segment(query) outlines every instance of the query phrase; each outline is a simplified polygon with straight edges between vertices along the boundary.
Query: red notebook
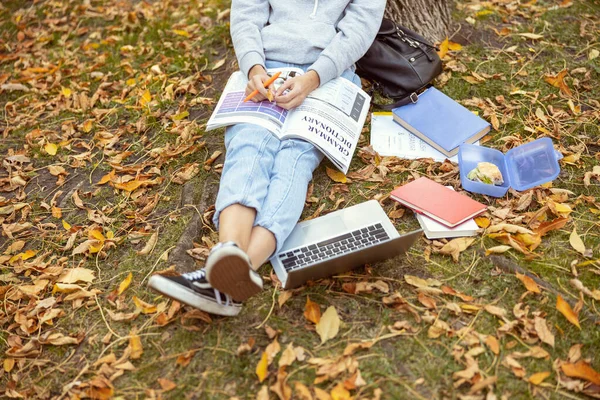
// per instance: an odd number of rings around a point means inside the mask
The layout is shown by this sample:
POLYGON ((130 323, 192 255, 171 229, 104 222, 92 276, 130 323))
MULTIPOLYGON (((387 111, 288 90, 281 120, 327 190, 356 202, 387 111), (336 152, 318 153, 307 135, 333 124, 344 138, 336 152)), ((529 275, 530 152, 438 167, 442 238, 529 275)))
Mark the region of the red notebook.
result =
POLYGON ((425 177, 421 178, 395 189, 391 193, 391 198, 410 208, 431 218, 449 227, 454 227, 479 214, 486 210, 486 206, 464 195, 449 189, 425 177))

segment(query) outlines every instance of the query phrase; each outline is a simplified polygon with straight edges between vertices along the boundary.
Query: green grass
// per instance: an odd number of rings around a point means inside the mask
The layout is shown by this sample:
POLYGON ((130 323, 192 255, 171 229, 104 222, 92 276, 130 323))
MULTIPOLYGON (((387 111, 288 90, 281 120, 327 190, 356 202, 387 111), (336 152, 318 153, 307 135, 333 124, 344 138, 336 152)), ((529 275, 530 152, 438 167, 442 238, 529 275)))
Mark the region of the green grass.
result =
MULTIPOLYGON (((144 278, 152 271, 170 267, 160 256, 175 245, 194 214, 206 211, 180 207, 182 187, 169 181, 175 171, 189 163, 199 162, 202 170, 191 182, 195 204, 199 204, 206 179, 219 178, 215 171, 202 169, 204 160, 222 147, 223 130, 202 132, 212 106, 188 104, 195 97, 219 98, 233 56, 227 20, 215 21, 218 14, 230 5, 225 1, 127 4, 112 19, 77 11, 82 2, 72 2, 63 10, 51 2, 26 3, 8 1, 0 13, 0 54, 19 47, 14 15, 23 15, 27 28, 51 34, 52 40, 32 53, 25 51, 30 65, 0 62, 0 75, 9 74, 9 81, 19 79, 24 68, 63 62, 61 82, 38 92, 0 92, 0 124, 20 116, 18 124, 0 144, 1 151, 24 151, 34 161, 29 176, 39 176, 23 201, 33 204, 28 221, 57 224, 56 233, 46 226, 45 236, 28 238, 28 248, 67 257, 69 267, 81 266, 98 272, 92 288, 100 289, 101 315, 93 297, 74 310, 61 293, 55 294, 66 315, 45 328, 68 334, 85 331, 85 340, 78 346, 44 346, 40 358, 51 362, 37 369, 32 366, 0 377, 3 386, 18 377, 16 389, 32 399, 34 384, 43 394, 40 398, 57 397, 69 381, 89 382, 97 373, 97 366, 78 376, 85 366, 112 352, 119 358, 126 350, 130 330, 139 328, 144 352, 141 358, 130 360, 136 368, 113 381, 116 398, 141 398, 161 389, 157 379, 170 379, 177 387, 161 395, 166 398, 254 399, 261 386, 274 384, 280 353, 269 368, 270 376, 261 385, 254 373, 262 353, 270 342, 263 324, 281 332, 278 339, 283 351, 290 343, 305 348, 309 357, 339 358, 348 344, 388 334, 396 321, 409 321, 419 332, 390 338, 355 354, 365 386, 351 392, 357 398, 372 398, 375 388, 383 389, 383 398, 398 399, 432 398, 457 399, 468 393, 470 385, 454 386, 453 374, 466 368, 465 357, 455 360, 452 350, 473 348, 460 328, 471 327, 484 351, 476 359, 485 377, 498 376, 493 393, 513 399, 535 399, 535 389, 550 399, 565 398, 567 391, 556 390, 556 372, 551 364, 557 359, 566 360, 572 345, 583 344, 582 355, 599 371, 600 361, 595 351, 600 345, 600 333, 592 319, 599 319, 598 302, 586 297, 580 317, 581 331, 569 323, 556 309, 556 296, 550 292, 522 297, 525 290, 517 278, 482 255, 486 249, 501 244, 484 236, 462 253, 458 263, 433 251, 428 261, 424 253, 431 245, 421 239, 406 256, 356 270, 351 277, 325 279, 298 290, 281 308, 277 304, 277 290, 269 279, 269 265, 259 271, 266 279, 266 291, 248 301, 238 318, 212 317, 212 322, 181 320, 182 313, 166 327, 157 326, 151 313, 126 322, 111 321, 106 311, 133 312, 133 296, 155 305, 165 300, 145 288, 144 278), (519 333, 499 335, 500 319, 480 309, 455 315, 445 305, 464 301, 448 295, 434 296, 438 310, 428 311, 420 304, 417 291, 405 281, 404 275, 435 278, 458 291, 476 297, 475 304, 506 308, 509 321, 518 302, 546 319, 556 338, 556 346, 540 345, 551 354, 549 359, 519 358, 528 378, 535 372, 552 371, 548 387, 536 389, 501 363, 507 355, 538 345, 523 327, 519 333), (56 189, 54 177, 47 177, 46 165, 63 164, 73 177, 78 172, 84 182, 79 191, 86 205, 115 219, 101 228, 115 232, 123 239, 103 256, 75 256, 60 250, 68 238, 60 221, 39 205, 53 189, 69 192, 78 180, 56 189), (165 180, 160 186, 148 189, 142 196, 159 195, 160 202, 148 217, 138 216, 137 195, 94 184, 115 168, 120 176, 139 172, 118 170, 149 162, 140 175, 156 166, 165 180), (193 131, 208 145, 188 155, 166 160, 154 159, 150 150, 176 146, 181 142, 171 118, 181 108, 199 116, 193 131), (76 128, 90 117, 96 120, 91 133, 78 129, 72 140, 78 151, 61 148, 56 156, 48 156, 37 143, 25 146, 25 136, 36 128, 61 136, 63 123, 71 120, 76 128), (334 306, 343 322, 337 337, 323 345, 303 313, 307 297, 322 307, 334 306), (343 290, 343 282, 383 280, 417 310, 419 317, 383 306, 384 293, 350 294, 343 290), (103 82, 109 83, 94 109, 114 109, 100 121, 88 111, 61 109, 61 86, 92 96, 103 82), (165 87, 200 71, 193 86, 197 93, 179 93, 172 101, 163 97, 165 87), (41 21, 49 16, 60 17, 73 14, 78 23, 69 32, 47 31, 41 21), (139 255, 150 235, 135 243, 128 234, 159 230, 158 241, 151 255, 139 255), (427 332, 436 315, 453 328, 453 333, 430 339, 427 332), (115 304, 106 297, 132 272, 133 282, 115 304), (107 149, 95 137, 105 133, 119 135, 118 141, 107 149), (485 335, 495 335, 501 345, 497 356, 483 342, 485 335), (138 107, 140 96, 147 88, 156 102, 149 108, 138 107), (120 165, 109 165, 109 159, 125 149, 134 152, 120 165), (176 363, 177 356, 193 349, 198 350, 185 368, 176 363), (108 345, 100 341, 111 329, 123 338, 108 345), (91 150, 83 166, 74 167, 74 154, 91 150), (237 356, 238 346, 251 340, 256 341, 250 353, 237 356), (129 78, 136 78, 136 85, 124 96, 123 105, 118 102, 129 78), (127 12, 135 12, 140 23, 124 24, 127 12), (227 56, 226 66, 212 72, 212 64, 227 56), (30 111, 41 104, 46 112, 29 119, 30 111), (166 76, 156 77, 149 69, 158 64, 166 76), (190 27, 190 39, 172 32, 190 27), (91 78, 91 70, 105 73, 101 81, 91 78), (144 117, 146 129, 139 133, 136 124, 144 117), (8 114, 5 105, 17 106, 17 114, 8 114), (83 49, 84 43, 99 43, 98 48, 83 49), (121 49, 128 44, 135 49, 127 54, 121 49), (89 29, 79 36, 75 27, 89 29)), ((600 27, 600 4, 590 1, 542 13, 538 19, 496 13, 478 18, 474 27, 463 25, 484 39, 471 41, 452 57, 466 66, 466 72, 454 72, 442 91, 463 102, 476 97, 495 104, 499 119, 505 113, 498 95, 514 108, 485 145, 502 149, 508 135, 524 142, 541 136, 536 126, 547 128, 564 151, 571 154, 583 142, 582 153, 577 165, 561 164, 562 172, 552 186, 573 191, 571 221, 562 229, 546 235, 536 252, 542 256, 529 261, 512 249, 502 256, 543 280, 573 305, 579 294, 568 282, 574 278, 571 263, 585 261, 568 243, 574 227, 598 259, 600 219, 581 195, 600 199, 600 185, 582 186, 583 174, 598 163, 599 116, 574 116, 558 89, 545 82, 543 77, 568 69, 567 83, 584 112, 598 106, 600 69, 598 59, 588 60, 589 48, 600 49, 591 35, 600 27), (472 73, 494 76, 475 86, 462 78, 472 73), (563 110, 544 125, 535 115, 538 107, 548 115, 563 110), (532 42, 514 33, 539 32, 544 38, 532 42), (499 38, 492 29, 509 25, 513 34, 499 38), (591 76, 571 73, 575 68, 585 68, 591 76), (582 37, 580 21, 587 21, 586 36, 582 37), (528 95, 510 93, 518 88, 528 95)), ((343 195, 342 208, 384 194, 407 180, 410 171, 425 175, 441 175, 440 164, 404 162, 405 171, 388 174, 384 183, 354 182, 348 185, 349 193, 338 193, 333 200, 328 197, 335 183, 326 175, 327 160, 314 172, 314 195, 320 202, 306 205, 302 218, 312 215, 323 202, 327 213, 343 195)), ((290 386, 296 382, 330 391, 349 375, 314 385, 318 369, 298 360, 288 368, 290 386)), ((74 226, 92 226, 86 214, 67 199, 62 218, 74 226)), ((598 266, 577 267, 578 277, 591 290, 600 287, 598 266)), ((408 211, 393 223, 403 233, 419 227, 408 211)), ((505 199, 493 199, 473 194, 473 198, 502 209, 505 199)), ((20 333, 4 321, 0 338, 5 344, 10 335, 20 333)), ((32 270, 16 275, 27 284, 41 272, 32 270)), ((532 213, 543 207, 546 197, 534 200, 526 212, 532 213)), ((103 6, 108 14, 115 3, 105 0, 91 3, 93 7, 103 6)), ((356 156, 351 168, 354 172, 367 165, 356 156)), ((216 241, 216 234, 205 227, 195 242, 205 235, 216 241)), ((454 16, 460 22, 471 14, 464 10, 454 16)), ((2 237, 0 253, 11 243, 2 237)), ((393 208, 392 200, 382 203, 387 211, 393 208)), ((17 192, 2 194, 10 202, 17 192)), ((15 269, 2 266, 2 275, 15 269)), ((369 144, 367 133, 360 146, 369 144)), ((455 175, 448 180, 459 186, 455 175)), ((83 233, 75 245, 88 237, 83 233)), ((582 397, 569 391, 571 398, 582 397)))

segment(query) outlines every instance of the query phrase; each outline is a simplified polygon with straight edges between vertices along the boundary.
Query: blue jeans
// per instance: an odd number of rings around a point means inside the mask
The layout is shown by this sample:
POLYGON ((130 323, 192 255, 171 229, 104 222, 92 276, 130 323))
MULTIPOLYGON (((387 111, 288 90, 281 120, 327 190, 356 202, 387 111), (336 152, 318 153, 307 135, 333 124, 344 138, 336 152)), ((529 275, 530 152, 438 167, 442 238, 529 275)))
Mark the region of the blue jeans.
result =
MULTIPOLYGON (((256 210, 255 226, 260 226, 270 231, 275 236, 278 252, 300 217, 304 206, 308 185, 312 178, 312 174, 323 158, 323 154, 309 142, 296 139, 288 139, 281 141, 266 129, 254 124, 237 124, 226 129, 225 137, 226 157, 222 172, 213 221, 217 229, 221 211, 236 203, 256 210)), ((299 65, 267 61, 266 68, 289 67, 298 67, 305 70, 311 65, 299 65)), ((360 78, 350 69, 343 73, 343 77, 360 86, 360 78)))

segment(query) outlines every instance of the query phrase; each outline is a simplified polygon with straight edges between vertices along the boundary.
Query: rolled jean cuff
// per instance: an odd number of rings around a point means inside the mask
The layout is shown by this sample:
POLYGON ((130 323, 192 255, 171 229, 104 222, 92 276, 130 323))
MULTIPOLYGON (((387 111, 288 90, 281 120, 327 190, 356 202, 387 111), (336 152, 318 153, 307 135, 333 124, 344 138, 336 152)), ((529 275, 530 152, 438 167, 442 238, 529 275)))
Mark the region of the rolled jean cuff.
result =
POLYGON ((270 258, 273 254, 277 254, 280 250, 285 240, 289 234, 289 231, 286 235, 282 230, 282 227, 276 222, 270 220, 256 219, 254 226, 259 226, 267 230, 272 233, 275 238, 276 242, 276 247, 270 258))
POLYGON ((239 196, 233 196, 227 199, 227 201, 222 204, 218 204, 218 208, 216 208, 215 213, 213 217, 213 223, 218 231, 219 228, 219 218, 222 211, 228 207, 232 205, 237 204, 250 208, 254 209, 258 215, 261 206, 255 198, 249 196, 245 196, 242 192, 239 196))

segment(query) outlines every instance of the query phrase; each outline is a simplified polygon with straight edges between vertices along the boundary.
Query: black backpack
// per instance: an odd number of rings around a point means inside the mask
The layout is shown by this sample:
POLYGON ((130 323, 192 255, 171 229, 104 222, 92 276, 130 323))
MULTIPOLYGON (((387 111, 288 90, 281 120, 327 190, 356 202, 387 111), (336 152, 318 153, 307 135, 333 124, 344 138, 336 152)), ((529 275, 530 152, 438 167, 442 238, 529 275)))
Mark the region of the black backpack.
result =
POLYGON ((374 104, 380 108, 388 110, 408 104, 417 102, 419 92, 430 85, 431 81, 442 72, 442 63, 436 51, 436 47, 421 36, 411 30, 397 25, 394 21, 384 18, 375 40, 367 52, 356 64, 358 75, 372 82, 375 90, 379 91, 387 97, 393 99, 394 104, 386 105, 374 104))

